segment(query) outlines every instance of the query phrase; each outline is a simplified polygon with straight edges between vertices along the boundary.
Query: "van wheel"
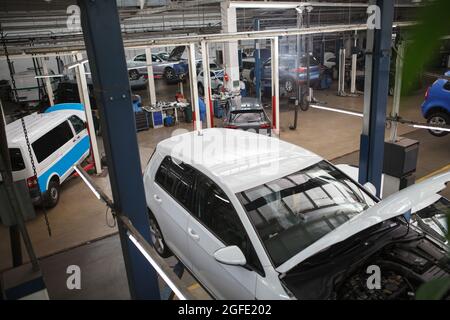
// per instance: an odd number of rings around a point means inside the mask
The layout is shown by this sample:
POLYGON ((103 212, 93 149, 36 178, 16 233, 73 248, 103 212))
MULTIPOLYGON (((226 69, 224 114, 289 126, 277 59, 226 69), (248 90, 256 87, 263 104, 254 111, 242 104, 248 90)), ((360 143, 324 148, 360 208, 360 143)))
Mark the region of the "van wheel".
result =
POLYGON ((151 239, 153 246, 159 255, 164 258, 167 258, 173 255, 169 248, 168 248, 166 244, 158 223, 152 212, 149 209, 148 213, 149 217, 150 229, 150 233, 151 239))
POLYGON ((55 180, 51 180, 53 181, 50 181, 46 195, 45 207, 50 208, 52 208, 56 206, 59 201, 60 193, 60 187, 59 183, 55 180))
MULTIPOLYGON (((427 119, 428 124, 430 124, 440 126, 445 126, 450 124, 450 117, 447 113, 441 112, 437 111, 439 112, 434 112, 429 115, 427 119)), ((429 131, 433 136, 440 137, 447 136, 448 132, 440 130, 429 130, 429 131)))

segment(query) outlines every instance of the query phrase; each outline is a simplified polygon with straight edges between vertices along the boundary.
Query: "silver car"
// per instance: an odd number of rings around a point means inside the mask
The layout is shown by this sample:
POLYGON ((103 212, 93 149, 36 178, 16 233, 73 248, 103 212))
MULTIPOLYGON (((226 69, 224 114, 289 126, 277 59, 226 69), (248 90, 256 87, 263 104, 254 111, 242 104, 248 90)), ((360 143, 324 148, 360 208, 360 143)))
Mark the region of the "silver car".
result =
MULTIPOLYGON (((153 68, 153 72, 155 76, 162 76, 169 83, 177 82, 181 80, 186 76, 187 72, 187 64, 185 60, 181 59, 181 54, 182 56, 185 47, 176 47, 169 56, 168 60, 164 60, 156 54, 152 54, 152 60, 151 64, 153 68)), ((131 79, 139 78, 140 75, 147 75, 147 67, 146 54, 138 54, 132 60, 127 61, 127 65, 129 73, 131 79)))

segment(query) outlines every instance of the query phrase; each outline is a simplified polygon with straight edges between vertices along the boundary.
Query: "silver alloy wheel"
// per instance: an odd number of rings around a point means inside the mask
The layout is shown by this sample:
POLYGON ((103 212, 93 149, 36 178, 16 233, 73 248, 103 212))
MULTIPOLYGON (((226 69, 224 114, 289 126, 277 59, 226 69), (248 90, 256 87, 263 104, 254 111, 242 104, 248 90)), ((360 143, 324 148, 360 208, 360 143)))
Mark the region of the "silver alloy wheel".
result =
POLYGON ((50 196, 52 200, 56 201, 58 197, 58 191, 56 187, 52 187, 50 190, 50 196))
MULTIPOLYGON (((430 118, 429 123, 429 124, 439 126, 444 126, 446 125, 446 121, 443 117, 439 116, 434 116, 430 118)), ((440 130, 429 130, 436 134, 440 134, 444 131, 440 130)))
POLYGON ((155 248, 159 254, 163 254, 165 248, 161 232, 158 227, 155 220, 152 217, 150 220, 150 227, 151 239, 153 243, 155 248))
POLYGON ((291 80, 286 80, 285 84, 285 88, 286 92, 292 92, 293 90, 293 84, 291 80))
POLYGON ((166 69, 166 79, 170 79, 169 80, 174 78, 175 76, 174 70, 170 68, 168 69, 166 69))

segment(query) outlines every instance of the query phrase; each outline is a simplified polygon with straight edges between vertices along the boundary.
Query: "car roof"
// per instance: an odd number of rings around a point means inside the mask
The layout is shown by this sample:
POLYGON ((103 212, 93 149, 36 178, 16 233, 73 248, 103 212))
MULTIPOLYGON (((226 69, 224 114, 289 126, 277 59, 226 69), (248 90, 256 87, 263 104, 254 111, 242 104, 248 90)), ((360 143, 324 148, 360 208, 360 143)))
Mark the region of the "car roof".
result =
MULTIPOLYGON (((72 115, 76 114, 78 117, 78 112, 71 110, 67 110, 63 111, 56 111, 48 113, 35 113, 28 115, 24 117, 27 132, 30 142, 34 141, 57 125, 61 123, 72 115)), ((6 131, 8 144, 20 144, 25 142, 25 138, 22 126, 21 120, 18 119, 6 125, 6 131)))
POLYGON ((195 131, 175 136, 162 141, 157 146, 157 152, 163 156, 170 156, 192 166, 212 178, 218 183, 228 188, 231 192, 236 193, 249 189, 298 171, 323 160, 321 157, 303 148, 278 139, 245 131, 220 128, 204 129, 201 134, 195 131))

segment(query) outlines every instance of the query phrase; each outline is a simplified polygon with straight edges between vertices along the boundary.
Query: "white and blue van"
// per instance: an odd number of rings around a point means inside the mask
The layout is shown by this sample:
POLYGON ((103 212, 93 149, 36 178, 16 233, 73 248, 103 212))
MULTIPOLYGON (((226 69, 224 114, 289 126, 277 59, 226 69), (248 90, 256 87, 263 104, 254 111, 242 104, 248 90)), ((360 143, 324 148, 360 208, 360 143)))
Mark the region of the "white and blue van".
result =
POLYGON ((86 124, 86 119, 83 105, 78 103, 68 103, 66 104, 58 104, 49 108, 43 113, 34 113, 24 118, 30 144, 32 155, 36 169, 37 178, 34 174, 28 148, 20 119, 7 125, 6 130, 8 145, 12 165, 14 181, 26 180, 34 204, 40 203, 39 193, 37 187, 38 183, 43 197, 43 206, 53 207, 59 202, 60 186, 73 172, 73 166, 80 163, 89 156, 90 148, 90 142, 86 124))

